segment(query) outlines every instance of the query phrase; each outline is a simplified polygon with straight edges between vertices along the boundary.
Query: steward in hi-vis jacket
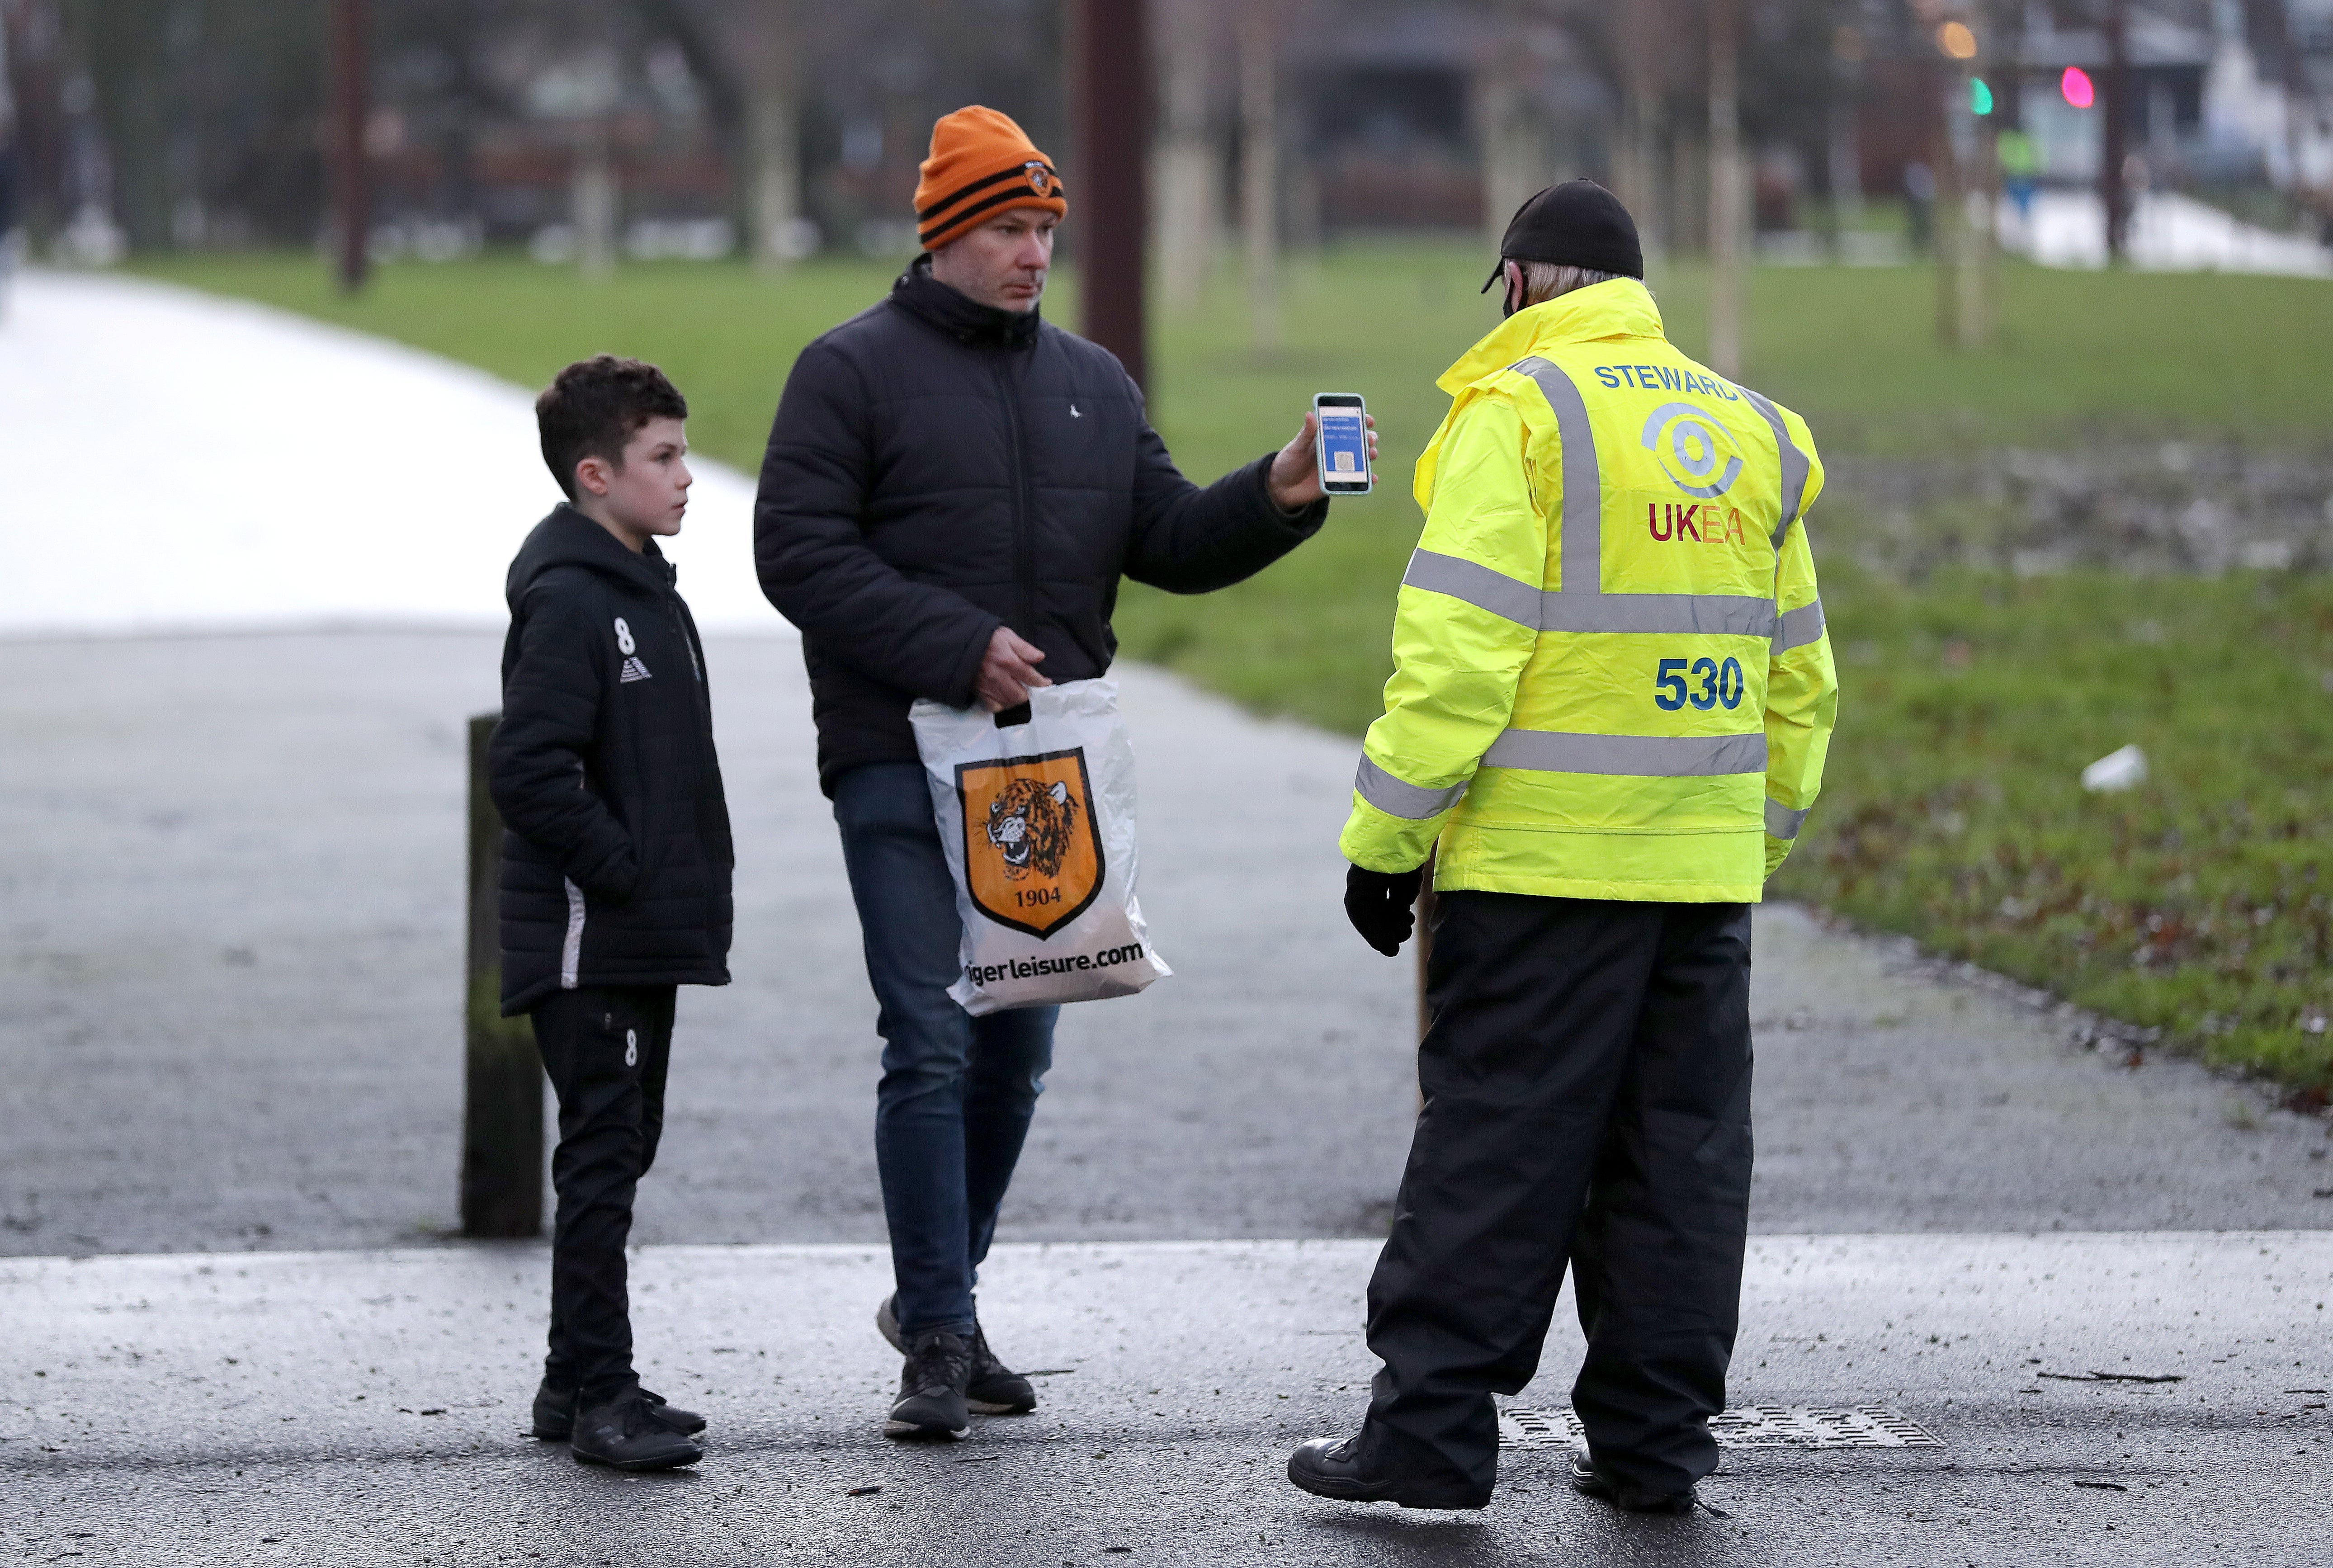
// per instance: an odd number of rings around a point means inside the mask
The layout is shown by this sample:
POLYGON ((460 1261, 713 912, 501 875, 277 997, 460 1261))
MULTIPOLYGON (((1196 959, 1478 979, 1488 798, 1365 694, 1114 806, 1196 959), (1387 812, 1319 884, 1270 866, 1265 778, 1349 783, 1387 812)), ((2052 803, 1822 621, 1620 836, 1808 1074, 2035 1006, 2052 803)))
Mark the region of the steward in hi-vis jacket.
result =
POLYGON ((1509 317, 1440 379, 1454 405, 1416 471, 1426 527, 1400 589, 1386 714, 1369 729, 1340 846, 1352 864, 1347 908, 1363 936, 1389 955, 1408 934, 1420 866, 1434 854, 1437 891, 1420 1075, 1425 1100, 1391 1233, 1369 1290, 1368 1343, 1385 1363, 1360 1434, 1307 1445, 1290 1462, 1296 1484, 1329 1496, 1480 1507, 1496 1478, 1495 1393, 1517 1392, 1532 1376, 1569 1260, 1589 1349, 1572 1396, 1589 1442, 1572 1474, 1581 1490, 1635 1510, 1686 1510, 1717 1456, 1706 1422, 1722 1410, 1736 1317, 1751 1169, 1750 911, 1815 802, 1836 709, 1837 683, 1803 521, 1823 474, 1800 417, 1691 361, 1666 342, 1628 214, 1601 187, 1578 180, 1527 202, 1502 243, 1509 317))

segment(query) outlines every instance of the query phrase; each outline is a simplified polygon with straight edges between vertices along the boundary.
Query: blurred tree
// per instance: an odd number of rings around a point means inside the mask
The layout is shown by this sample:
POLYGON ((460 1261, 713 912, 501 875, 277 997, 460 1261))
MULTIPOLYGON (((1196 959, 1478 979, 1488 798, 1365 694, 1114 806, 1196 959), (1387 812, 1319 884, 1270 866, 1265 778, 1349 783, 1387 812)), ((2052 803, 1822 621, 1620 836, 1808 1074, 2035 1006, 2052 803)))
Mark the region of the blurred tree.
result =
POLYGON ((307 243, 317 232, 323 167, 318 130, 322 106, 323 7, 273 5, 269 0, 64 0, 60 9, 68 46, 88 68, 113 173, 113 215, 135 247, 163 248, 248 236, 307 243))

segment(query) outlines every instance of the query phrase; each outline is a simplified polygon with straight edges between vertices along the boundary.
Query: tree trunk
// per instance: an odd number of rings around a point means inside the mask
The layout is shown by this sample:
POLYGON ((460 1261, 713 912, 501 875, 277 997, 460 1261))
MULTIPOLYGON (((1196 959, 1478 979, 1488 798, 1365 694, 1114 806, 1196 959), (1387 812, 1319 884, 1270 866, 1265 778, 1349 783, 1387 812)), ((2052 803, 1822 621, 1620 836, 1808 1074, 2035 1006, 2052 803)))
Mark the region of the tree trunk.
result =
POLYGON ((1253 341, 1258 347, 1276 347, 1281 341, 1280 289, 1278 72, 1272 0, 1245 0, 1240 16, 1242 136, 1242 207, 1253 341))
POLYGON ((584 277, 602 281, 615 274, 619 195, 610 149, 610 129, 605 117, 593 117, 581 131, 571 178, 571 220, 576 233, 578 259, 584 277))
POLYGON ((1615 161, 1617 193, 1636 221, 1649 268, 1666 248, 1659 156, 1666 120, 1666 91, 1661 68, 1671 38, 1666 5, 1659 0, 1633 0, 1621 7, 1618 25, 1623 91, 1622 119, 1615 161))
POLYGON ((1209 133, 1209 52, 1212 15, 1204 0, 1170 0, 1164 9, 1164 134, 1157 158, 1157 230, 1161 277, 1167 306, 1183 313, 1195 309, 1218 247, 1221 216, 1216 147, 1209 133))
POLYGON ((370 221, 370 184, 366 143, 368 108, 368 7, 364 0, 334 0, 331 35, 331 132, 332 190, 339 287, 350 295, 362 289, 368 278, 370 221))
POLYGON ((1835 90, 1839 94, 1829 110, 1827 172, 1831 204, 1835 245, 1839 235, 1859 227, 1864 218, 1865 197, 1861 174, 1857 93, 1858 83, 1855 78, 1842 76, 1835 90))
POLYGON ((56 0, 30 0, 17 6, 0 5, 0 26, 5 26, 16 95, 17 150, 23 222, 34 252, 45 255, 66 221, 63 179, 63 117, 62 102, 63 31, 56 0))
POLYGON ((1710 230, 1711 281, 1709 350, 1711 367, 1728 379, 1739 379, 1744 361, 1744 291, 1748 230, 1738 103, 1738 0, 1710 0, 1709 24, 1710 230))
POLYGON ((1488 246, 1495 251, 1509 222, 1519 209, 1549 183, 1544 136, 1517 73, 1517 50, 1502 50, 1477 78, 1477 117, 1482 148, 1484 195, 1483 218, 1488 246))
POLYGON ((2106 0, 2105 37, 2108 58, 2101 86, 2102 132, 2098 187, 2105 215, 2105 236, 2109 265, 2121 265, 2126 262, 2131 212, 2130 187, 2126 178, 2132 82, 2129 66, 2127 0, 2106 0))
POLYGON ((1144 0, 1076 0, 1078 23, 1070 31, 1077 159, 1073 188, 1082 213, 1080 251, 1083 334, 1115 353, 1138 387, 1147 383, 1146 317, 1147 180, 1151 130, 1147 27, 1144 0))
POLYGON ((803 254, 798 226, 802 213, 796 98, 789 69, 774 63, 750 90, 746 127, 749 250, 756 269, 765 274, 779 272, 803 254))

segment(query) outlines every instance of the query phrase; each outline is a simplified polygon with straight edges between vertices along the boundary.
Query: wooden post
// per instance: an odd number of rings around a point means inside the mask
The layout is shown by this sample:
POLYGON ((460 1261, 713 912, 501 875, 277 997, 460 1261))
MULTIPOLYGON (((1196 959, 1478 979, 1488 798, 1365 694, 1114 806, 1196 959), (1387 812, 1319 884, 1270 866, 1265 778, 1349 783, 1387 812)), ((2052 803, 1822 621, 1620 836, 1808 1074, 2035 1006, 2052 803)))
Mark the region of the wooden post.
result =
POLYGON ((352 294, 362 290, 369 274, 370 185, 367 165, 367 5, 364 0, 334 0, 331 28, 331 184, 337 230, 337 276, 341 292, 352 294))
POLYGON ((470 720, 465 1106, 459 1203, 463 1235, 483 1238, 523 1238, 540 1235, 543 1217, 543 1073, 528 1017, 501 1017, 498 894, 503 825, 486 787, 487 742, 500 716, 486 713, 470 720))
POLYGON ((1137 385, 1147 387, 1146 301, 1151 90, 1145 0, 1079 0, 1072 33, 1077 160, 1067 188, 1078 213, 1077 238, 1084 335, 1115 353, 1137 385))

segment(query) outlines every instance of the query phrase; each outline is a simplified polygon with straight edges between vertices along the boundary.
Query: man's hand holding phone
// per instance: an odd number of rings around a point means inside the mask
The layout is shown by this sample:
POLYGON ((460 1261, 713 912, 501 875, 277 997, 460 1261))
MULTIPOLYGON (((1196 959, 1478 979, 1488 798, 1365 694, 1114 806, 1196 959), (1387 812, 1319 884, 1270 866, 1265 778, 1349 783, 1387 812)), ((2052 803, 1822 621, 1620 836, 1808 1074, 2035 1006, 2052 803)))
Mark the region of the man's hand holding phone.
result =
MULTIPOLYGON (((1320 437, 1320 410, 1317 408, 1307 414, 1296 437, 1275 457, 1266 480, 1272 501, 1283 512, 1297 512, 1332 493, 1322 486, 1319 451, 1320 437)), ((1366 445, 1367 483, 1355 488, 1363 492, 1374 480, 1374 462, 1378 449, 1374 418, 1364 411, 1360 415, 1366 445)))

